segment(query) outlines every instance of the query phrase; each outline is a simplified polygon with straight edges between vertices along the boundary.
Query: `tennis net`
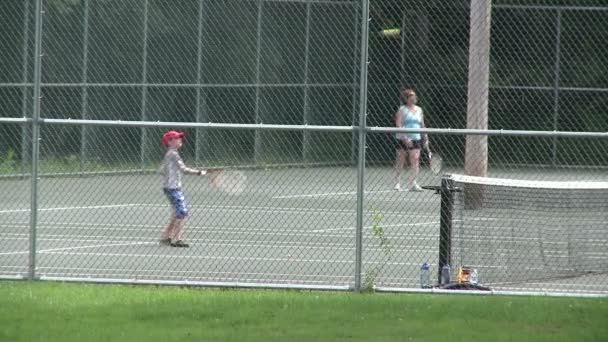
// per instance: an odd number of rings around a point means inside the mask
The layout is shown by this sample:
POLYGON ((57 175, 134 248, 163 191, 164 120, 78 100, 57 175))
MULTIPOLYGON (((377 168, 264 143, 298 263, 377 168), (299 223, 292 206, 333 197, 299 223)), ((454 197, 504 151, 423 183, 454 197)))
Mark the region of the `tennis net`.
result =
POLYGON ((538 283, 551 280, 587 277, 608 273, 608 182, 531 181, 467 176, 454 174, 444 176, 441 189, 442 199, 441 220, 440 267, 447 263, 454 269, 460 265, 478 269, 483 285, 497 286, 538 283))

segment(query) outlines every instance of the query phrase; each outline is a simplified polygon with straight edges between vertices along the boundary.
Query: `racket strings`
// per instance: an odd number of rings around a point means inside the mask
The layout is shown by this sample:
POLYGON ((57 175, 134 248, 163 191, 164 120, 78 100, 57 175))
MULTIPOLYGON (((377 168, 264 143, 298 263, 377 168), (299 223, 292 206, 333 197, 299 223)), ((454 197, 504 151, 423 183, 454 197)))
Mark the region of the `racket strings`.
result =
POLYGON ((430 168, 433 173, 438 174, 442 169, 442 161, 441 157, 437 156, 434 156, 432 160, 431 158, 430 164, 430 168))
POLYGON ((223 191, 234 194, 238 194, 243 192, 245 188, 246 176, 245 176, 239 172, 228 172, 223 175, 221 182, 220 189, 223 191))
POLYGON ((232 194, 238 194, 242 193, 245 189, 246 185, 246 176, 238 171, 231 171, 222 170, 209 174, 209 180, 211 187, 219 190, 220 191, 232 194))

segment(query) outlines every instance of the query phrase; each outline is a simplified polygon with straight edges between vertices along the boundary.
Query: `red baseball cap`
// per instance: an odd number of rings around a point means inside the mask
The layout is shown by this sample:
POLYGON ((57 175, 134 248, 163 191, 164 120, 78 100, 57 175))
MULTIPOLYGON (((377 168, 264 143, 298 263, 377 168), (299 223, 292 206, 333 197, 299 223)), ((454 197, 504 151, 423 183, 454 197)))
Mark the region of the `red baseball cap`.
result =
POLYGON ((180 139, 185 137, 185 133, 181 132, 173 131, 168 131, 163 135, 162 140, 163 145, 168 145, 169 141, 173 140, 174 139, 180 138, 180 139))

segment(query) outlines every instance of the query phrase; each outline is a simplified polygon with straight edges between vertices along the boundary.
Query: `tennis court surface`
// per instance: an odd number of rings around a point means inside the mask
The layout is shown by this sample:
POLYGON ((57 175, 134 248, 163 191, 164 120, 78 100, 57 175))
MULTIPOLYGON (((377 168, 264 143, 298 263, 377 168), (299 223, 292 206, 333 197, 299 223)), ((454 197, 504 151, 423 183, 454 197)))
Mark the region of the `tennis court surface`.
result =
MULTIPOLYGON (((241 195, 233 195, 215 191, 208 186, 205 177, 186 177, 186 194, 192 213, 186 228, 186 236, 191 248, 174 248, 158 245, 160 231, 169 218, 170 209, 160 189, 158 176, 150 174, 73 177, 42 177, 39 183, 39 210, 36 235, 36 273, 41 278, 75 278, 97 280, 172 282, 303 286, 351 287, 355 284, 356 168, 346 167, 246 170, 247 187, 241 195)), ((415 193, 393 191, 392 172, 388 167, 371 167, 366 169, 366 189, 364 207, 363 271, 365 280, 383 288, 419 288, 421 263, 430 262, 434 279, 437 272, 439 243, 440 196, 431 191, 415 193)), ((0 234, 0 275, 7 277, 27 275, 28 269, 30 229, 29 179, 2 179, 0 185, 0 234)), ((528 281, 514 276, 511 280, 485 284, 496 290, 522 290, 608 294, 608 274, 602 273, 528 281)), ((479 265, 482 284, 484 280, 484 265, 491 265, 500 255, 489 250, 508 237, 499 230, 492 231, 489 243, 471 246, 487 253, 487 258, 471 260, 479 265)), ((596 256, 607 263, 608 219, 605 212, 596 214, 604 230, 596 234, 596 256)), ((484 218, 519 225, 516 212, 503 209, 488 213, 484 218)), ((534 245, 556 242, 550 230, 543 230, 541 234, 533 233, 534 245)), ((419 181, 422 185, 438 185, 441 179, 424 170, 419 181)), ((508 248, 523 255, 532 248, 531 244, 509 241, 508 248)), ((601 171, 575 175, 577 180, 607 180, 601 171)), ((549 174, 545 172, 542 179, 562 180, 571 176, 564 172, 549 174)), ((543 218, 543 228, 564 220, 557 215, 543 218)), ((504 272, 514 272, 525 265, 509 265, 501 262, 504 272)), ((516 177, 526 173, 506 171, 493 174, 516 177)), ((490 281, 495 271, 488 272, 490 281)))

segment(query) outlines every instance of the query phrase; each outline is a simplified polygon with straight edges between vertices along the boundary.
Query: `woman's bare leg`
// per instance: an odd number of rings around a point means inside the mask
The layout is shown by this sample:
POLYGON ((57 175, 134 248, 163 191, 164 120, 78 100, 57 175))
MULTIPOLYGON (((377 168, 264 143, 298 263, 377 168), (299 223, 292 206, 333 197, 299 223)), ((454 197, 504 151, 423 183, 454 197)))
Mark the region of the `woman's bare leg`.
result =
POLYGON ((408 189, 413 189, 417 190, 416 188, 417 186, 416 179, 419 172, 420 149, 414 149, 409 151, 409 157, 410 171, 409 176, 408 189))

